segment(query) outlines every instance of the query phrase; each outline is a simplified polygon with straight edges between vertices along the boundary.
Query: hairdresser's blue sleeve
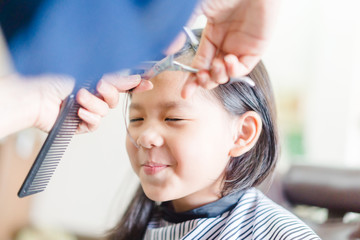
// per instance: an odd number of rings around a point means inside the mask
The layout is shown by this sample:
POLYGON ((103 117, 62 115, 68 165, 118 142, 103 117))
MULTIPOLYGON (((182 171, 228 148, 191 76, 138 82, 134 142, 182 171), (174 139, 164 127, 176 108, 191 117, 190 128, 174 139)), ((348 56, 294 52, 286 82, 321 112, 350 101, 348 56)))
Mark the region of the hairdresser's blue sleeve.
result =
POLYGON ((60 0, 12 0, 0 2, 0 23, 8 43, 11 55, 16 68, 21 74, 32 75, 46 73, 57 73, 71 75, 80 80, 99 78, 102 74, 112 72, 131 67, 144 60, 150 60, 159 55, 172 41, 190 16, 196 3, 194 0, 60 0))

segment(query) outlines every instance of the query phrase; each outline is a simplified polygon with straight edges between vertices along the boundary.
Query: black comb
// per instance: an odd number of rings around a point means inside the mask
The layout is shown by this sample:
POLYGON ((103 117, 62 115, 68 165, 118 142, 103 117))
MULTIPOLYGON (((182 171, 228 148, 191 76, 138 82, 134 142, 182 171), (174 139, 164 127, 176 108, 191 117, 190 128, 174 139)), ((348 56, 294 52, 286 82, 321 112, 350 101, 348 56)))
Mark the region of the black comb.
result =
POLYGON ((18 197, 23 197, 44 191, 61 159, 71 140, 77 129, 81 119, 78 116, 78 110, 80 106, 75 99, 77 91, 81 88, 85 88, 91 92, 95 92, 95 84, 89 81, 82 84, 80 87, 76 87, 74 91, 66 98, 62 104, 59 115, 54 125, 46 139, 30 170, 21 187, 18 193, 18 197))

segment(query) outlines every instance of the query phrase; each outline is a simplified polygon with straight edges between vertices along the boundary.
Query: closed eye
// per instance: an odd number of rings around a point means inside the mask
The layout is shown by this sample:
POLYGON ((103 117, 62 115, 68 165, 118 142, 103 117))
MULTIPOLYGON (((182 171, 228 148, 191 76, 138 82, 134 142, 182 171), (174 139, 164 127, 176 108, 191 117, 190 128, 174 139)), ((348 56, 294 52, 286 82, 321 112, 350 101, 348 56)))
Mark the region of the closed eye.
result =
POLYGON ((171 121, 172 122, 184 120, 185 119, 175 118, 166 118, 165 121, 171 121))
POLYGON ((142 121, 145 119, 143 118, 132 118, 134 119, 130 119, 130 123, 132 123, 142 121))

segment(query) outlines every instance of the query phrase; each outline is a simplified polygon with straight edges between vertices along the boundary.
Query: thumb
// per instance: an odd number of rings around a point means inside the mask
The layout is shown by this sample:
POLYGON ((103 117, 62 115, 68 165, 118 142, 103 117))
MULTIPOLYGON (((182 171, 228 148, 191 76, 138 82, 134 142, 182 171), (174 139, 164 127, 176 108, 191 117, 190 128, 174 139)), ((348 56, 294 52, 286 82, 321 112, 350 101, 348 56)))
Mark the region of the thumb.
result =
POLYGON ((113 73, 111 74, 106 74, 102 77, 101 81, 103 81, 107 82, 112 85, 120 92, 125 92, 131 89, 135 88, 142 82, 141 80, 141 76, 139 75, 125 75, 121 73, 113 73))
MULTIPOLYGON (((192 67, 198 69, 203 73, 208 71, 209 70, 216 52, 216 47, 206 38, 204 33, 203 32, 203 36, 200 41, 199 47, 194 58, 192 63, 192 67)), ((198 77, 193 77, 195 76, 190 75, 183 87, 181 94, 182 98, 188 98, 192 96, 198 86, 202 85, 201 84, 198 77)))
POLYGON ((244 76, 250 73, 260 60, 260 56, 256 55, 250 56, 244 56, 238 57, 232 54, 229 54, 224 57, 224 59, 229 77, 234 77, 232 78, 240 77, 244 76))
POLYGON ((203 32, 203 37, 201 38, 199 46, 195 56, 192 63, 192 66, 200 70, 209 70, 212 62, 215 56, 217 50, 216 46, 212 44, 203 32))

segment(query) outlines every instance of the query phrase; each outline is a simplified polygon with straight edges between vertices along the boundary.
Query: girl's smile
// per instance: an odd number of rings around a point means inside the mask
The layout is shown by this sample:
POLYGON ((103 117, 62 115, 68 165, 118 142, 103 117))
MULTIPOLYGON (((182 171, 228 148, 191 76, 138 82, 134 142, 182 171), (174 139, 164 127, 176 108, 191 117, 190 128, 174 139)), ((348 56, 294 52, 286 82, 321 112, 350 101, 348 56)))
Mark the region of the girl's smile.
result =
POLYGON ((138 157, 140 161, 140 167, 143 172, 147 175, 151 176, 159 173, 172 165, 173 165, 172 162, 168 156, 164 152, 157 148, 158 149, 151 148, 149 149, 141 146, 141 143, 137 144, 141 147, 138 152, 137 151, 138 157))
POLYGON ((168 167, 170 166, 168 165, 157 163, 149 162, 141 165, 145 174, 150 175, 154 175, 158 173, 168 167))

